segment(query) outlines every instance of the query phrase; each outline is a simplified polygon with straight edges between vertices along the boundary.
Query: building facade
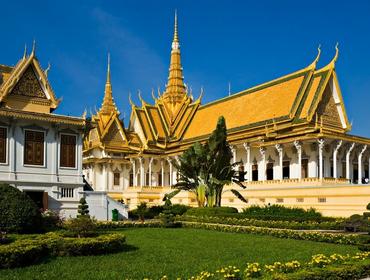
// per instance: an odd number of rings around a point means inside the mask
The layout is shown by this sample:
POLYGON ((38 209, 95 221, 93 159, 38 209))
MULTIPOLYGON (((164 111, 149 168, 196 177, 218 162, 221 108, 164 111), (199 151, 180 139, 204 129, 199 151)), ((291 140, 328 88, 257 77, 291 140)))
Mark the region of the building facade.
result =
POLYGON ((76 215, 78 203, 83 191, 82 162, 82 147, 85 124, 85 118, 62 116, 53 113, 61 101, 56 98, 47 78, 48 69, 43 70, 36 57, 34 47, 30 55, 25 53, 15 66, 0 65, 0 182, 9 184, 27 193, 36 203, 41 210, 49 209, 57 211, 67 217, 76 215))
MULTIPOLYGON (((231 187, 226 187, 222 203, 239 209, 252 205, 278 204, 308 208, 313 207, 327 215, 344 216, 363 212, 370 201, 370 188, 368 184, 370 164, 370 139, 349 134, 352 127, 348 120, 335 68, 338 57, 338 47, 333 59, 321 69, 316 67, 320 57, 320 48, 317 56, 311 64, 293 73, 226 97, 207 104, 201 104, 203 92, 195 99, 184 82, 176 17, 170 60, 169 74, 165 91, 153 96, 153 103, 148 103, 140 97, 141 105, 136 105, 130 100, 132 110, 129 125, 125 127, 114 102, 110 77, 110 62, 108 62, 107 79, 102 106, 92 117, 94 128, 89 131, 84 141, 83 158, 84 175, 95 190, 106 191, 115 199, 122 199, 130 208, 134 208, 141 202, 146 202, 150 205, 160 204, 164 196, 176 182, 176 171, 172 163, 183 151, 195 143, 205 141, 214 129, 220 115, 225 117, 228 130, 228 140, 233 149, 233 162, 240 162, 239 169, 244 175, 246 189, 239 190, 248 200, 248 205, 239 201, 227 190, 231 187)), ((195 198, 191 193, 182 192, 174 198, 173 202, 196 206, 195 198)))

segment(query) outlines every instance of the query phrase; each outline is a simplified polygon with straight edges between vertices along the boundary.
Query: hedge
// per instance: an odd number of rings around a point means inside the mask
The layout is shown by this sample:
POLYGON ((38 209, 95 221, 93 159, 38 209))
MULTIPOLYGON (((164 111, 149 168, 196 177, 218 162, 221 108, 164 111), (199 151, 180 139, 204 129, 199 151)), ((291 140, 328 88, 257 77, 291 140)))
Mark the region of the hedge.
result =
POLYGON ((100 229, 109 229, 130 228, 137 228, 158 227, 163 227, 163 223, 159 220, 150 220, 148 221, 140 222, 136 221, 132 222, 133 221, 110 221, 104 222, 106 221, 100 221, 96 222, 97 228, 100 229))
POLYGON ((362 243, 365 237, 355 234, 328 233, 313 231, 302 231, 287 229, 268 228, 264 227, 246 226, 225 225, 221 224, 213 224, 193 222, 182 222, 182 227, 201 229, 215 230, 224 232, 245 233, 261 235, 268 235, 281 238, 288 238, 302 240, 308 240, 312 241, 332 243, 353 245, 357 245, 362 243))
POLYGON ((29 238, 22 238, 9 244, 0 246, 0 268, 9 268, 30 265, 36 263, 45 257, 52 256, 79 256, 104 254, 117 252, 123 250, 125 245, 125 236, 121 234, 108 234, 90 238, 74 238, 64 237, 57 233, 42 234, 44 235, 32 236, 29 238))
POLYGON ((262 220, 246 218, 241 219, 232 217, 208 216, 194 216, 184 215, 177 218, 178 220, 195 222, 214 223, 234 225, 263 227, 292 229, 301 230, 305 229, 308 230, 326 229, 324 230, 336 230, 343 229, 343 222, 342 220, 326 222, 305 221, 301 222, 293 221, 282 221, 266 220, 262 220))
POLYGON ((187 210, 185 214, 187 215, 196 216, 214 216, 221 215, 219 216, 226 215, 231 215, 239 213, 237 212, 239 211, 235 208, 231 207, 199 207, 197 208, 191 208, 188 210, 187 210))

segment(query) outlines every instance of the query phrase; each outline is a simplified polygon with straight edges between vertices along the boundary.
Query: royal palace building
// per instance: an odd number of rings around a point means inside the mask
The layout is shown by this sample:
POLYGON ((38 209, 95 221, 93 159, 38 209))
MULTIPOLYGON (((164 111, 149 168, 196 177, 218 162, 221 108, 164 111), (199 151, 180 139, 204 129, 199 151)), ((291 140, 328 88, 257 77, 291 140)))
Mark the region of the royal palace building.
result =
MULTIPOLYGON (((244 175, 245 189, 240 189, 240 193, 248 200, 248 204, 241 202, 226 188, 222 201, 222 205, 233 206, 241 209, 250 205, 278 204, 308 208, 314 207, 326 215, 345 216, 363 212, 370 201, 369 171, 370 167, 370 139, 352 135, 335 68, 338 57, 338 47, 333 59, 324 67, 316 68, 320 52, 311 64, 293 73, 206 104, 201 102, 203 92, 195 100, 184 82, 177 25, 175 18, 175 28, 171 51, 169 73, 165 90, 154 97, 151 103, 140 98, 142 104, 136 105, 130 100, 132 110, 128 127, 124 125, 113 99, 109 61, 103 102, 99 110, 91 118, 93 127, 85 137, 83 152, 83 169, 86 179, 96 191, 106 191, 112 197, 123 201, 131 210, 141 202, 146 202, 150 205, 161 204, 164 196, 176 182, 176 171, 172 163, 185 149, 197 142, 205 141, 214 129, 220 115, 225 117, 228 130, 228 140, 233 149, 233 162, 240 162, 239 169, 244 175)), ((172 203, 180 203, 196 206, 195 198, 191 193, 182 192, 172 199, 172 203)))

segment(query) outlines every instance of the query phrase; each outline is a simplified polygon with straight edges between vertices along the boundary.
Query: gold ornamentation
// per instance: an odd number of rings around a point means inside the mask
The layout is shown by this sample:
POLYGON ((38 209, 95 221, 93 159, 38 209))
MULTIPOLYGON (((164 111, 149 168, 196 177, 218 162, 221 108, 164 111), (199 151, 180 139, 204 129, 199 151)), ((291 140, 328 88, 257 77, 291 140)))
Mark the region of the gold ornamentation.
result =
POLYGON ((32 97, 46 98, 44 91, 43 91, 35 73, 32 67, 29 67, 24 73, 20 79, 11 92, 12 95, 18 95, 32 97))

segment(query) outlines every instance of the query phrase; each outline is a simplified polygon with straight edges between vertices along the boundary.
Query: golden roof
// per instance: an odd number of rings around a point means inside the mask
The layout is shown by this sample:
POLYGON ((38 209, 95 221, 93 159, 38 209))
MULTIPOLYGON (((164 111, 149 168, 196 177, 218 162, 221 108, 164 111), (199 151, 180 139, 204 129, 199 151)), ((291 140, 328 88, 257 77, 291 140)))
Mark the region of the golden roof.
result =
MULTIPOLYGON (((137 107, 130 99, 132 107, 129 127, 125 129, 122 125, 122 134, 131 136, 131 145, 135 144, 136 152, 152 154, 159 153, 174 153, 179 152, 195 142, 205 140, 214 129, 220 116, 224 116, 227 124, 229 141, 236 143, 250 141, 265 145, 270 142, 283 141, 289 141, 289 138, 316 137, 326 134, 340 134, 344 137, 351 128, 346 113, 335 69, 335 63, 338 57, 338 47, 334 57, 330 63, 321 69, 316 69, 321 51, 319 47, 317 56, 311 64, 301 70, 204 105, 201 105, 201 97, 195 101, 188 95, 183 79, 180 50, 177 26, 177 15, 175 15, 175 29, 172 44, 168 81, 165 92, 157 98, 153 96, 155 104, 149 104, 140 97, 142 105, 137 107)), ((107 119, 117 118, 118 114, 111 113, 107 119)), ((107 100, 113 100, 111 94, 107 100)), ((101 140, 103 146, 107 141, 101 140)))
POLYGON ((9 108, 20 109, 27 111, 34 111, 51 112, 56 109, 61 100, 57 100, 50 84, 47 78, 47 71, 42 69, 36 57, 35 43, 33 49, 29 56, 25 53, 23 57, 18 62, 16 66, 12 67, 1 65, 0 68, 0 101, 5 106, 9 108), (38 104, 41 106, 24 106, 30 103, 38 104), (29 87, 34 90, 29 91, 29 87))

